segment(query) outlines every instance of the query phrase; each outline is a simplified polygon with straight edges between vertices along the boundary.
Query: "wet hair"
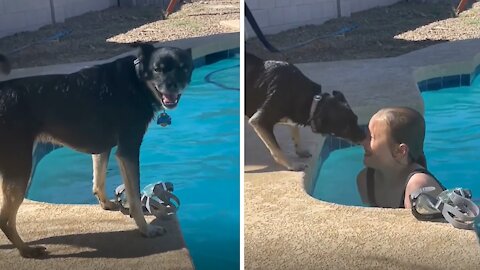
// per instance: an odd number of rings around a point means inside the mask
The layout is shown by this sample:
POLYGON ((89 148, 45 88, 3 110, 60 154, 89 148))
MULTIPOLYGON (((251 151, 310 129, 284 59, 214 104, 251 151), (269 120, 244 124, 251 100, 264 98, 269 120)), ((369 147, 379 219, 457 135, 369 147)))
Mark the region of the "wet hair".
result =
POLYGON ((427 169, 427 165, 425 155, 423 149, 425 134, 425 121, 422 115, 416 110, 406 107, 393 107, 389 108, 384 108, 378 111, 372 118, 372 120, 382 120, 387 126, 390 132, 390 136, 392 143, 405 144, 408 146, 408 151, 409 161, 416 163, 427 169))

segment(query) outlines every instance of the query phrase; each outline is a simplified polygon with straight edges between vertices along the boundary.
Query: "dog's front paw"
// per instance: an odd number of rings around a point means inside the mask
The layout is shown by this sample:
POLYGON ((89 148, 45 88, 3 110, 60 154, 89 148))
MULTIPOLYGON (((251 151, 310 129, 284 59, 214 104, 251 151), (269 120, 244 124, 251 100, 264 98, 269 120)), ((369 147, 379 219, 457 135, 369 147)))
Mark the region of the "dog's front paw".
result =
POLYGON ((296 163, 294 164, 289 166, 288 169, 291 171, 301 171, 305 170, 308 166, 306 164, 302 163, 296 163))
POLYGON ((21 256, 25 258, 38 258, 44 256, 48 254, 45 247, 41 246, 38 246, 34 247, 26 247, 19 250, 21 256))
POLYGON ((161 226, 151 225, 147 225, 146 230, 141 232, 144 237, 150 238, 163 235, 166 233, 166 229, 165 228, 161 226))
POLYGON ((119 210, 119 205, 112 201, 108 200, 107 200, 103 202, 99 202, 102 209, 111 211, 115 211, 119 210))
POLYGON ((296 152, 297 155, 302 158, 308 158, 312 156, 310 152, 308 150, 304 149, 297 149, 296 152))

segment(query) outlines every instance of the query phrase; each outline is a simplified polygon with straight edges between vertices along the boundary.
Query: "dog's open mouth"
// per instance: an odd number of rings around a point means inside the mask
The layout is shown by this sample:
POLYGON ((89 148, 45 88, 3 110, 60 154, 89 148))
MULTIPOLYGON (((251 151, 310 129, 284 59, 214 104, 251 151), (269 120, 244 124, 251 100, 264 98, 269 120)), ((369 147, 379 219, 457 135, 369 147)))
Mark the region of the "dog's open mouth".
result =
POLYGON ((181 96, 181 94, 175 93, 161 93, 160 91, 161 98, 161 102, 164 107, 168 109, 172 109, 176 107, 177 106, 181 96))

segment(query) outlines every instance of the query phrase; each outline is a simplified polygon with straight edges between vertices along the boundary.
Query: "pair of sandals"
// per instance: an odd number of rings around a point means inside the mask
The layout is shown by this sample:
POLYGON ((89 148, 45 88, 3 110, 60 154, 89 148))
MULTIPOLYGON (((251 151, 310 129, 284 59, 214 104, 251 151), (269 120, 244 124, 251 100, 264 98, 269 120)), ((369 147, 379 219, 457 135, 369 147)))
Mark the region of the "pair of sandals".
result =
POLYGON ((456 228, 470 230, 475 229, 480 238, 480 211, 478 206, 471 200, 472 195, 470 190, 461 188, 448 189, 443 191, 436 197, 428 194, 436 189, 430 186, 428 187, 421 188, 409 194, 412 207, 412 214, 419 220, 433 220, 443 218, 456 228))
MULTIPOLYGON (((180 201, 178 197, 173 194, 173 184, 170 182, 160 182, 148 185, 141 191, 141 201, 143 206, 144 214, 151 214, 158 218, 167 218, 175 214, 180 206, 180 201)), ((128 204, 128 200, 126 196, 124 183, 115 189, 115 201, 119 207, 121 212, 125 214, 129 213, 128 204)))

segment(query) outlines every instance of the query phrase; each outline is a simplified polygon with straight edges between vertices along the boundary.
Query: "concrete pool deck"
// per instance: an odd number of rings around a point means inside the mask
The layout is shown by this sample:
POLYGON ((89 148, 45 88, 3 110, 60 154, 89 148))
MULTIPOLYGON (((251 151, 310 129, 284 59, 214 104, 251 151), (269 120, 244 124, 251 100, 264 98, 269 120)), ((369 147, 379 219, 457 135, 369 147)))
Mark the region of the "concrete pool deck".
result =
MULTIPOLYGON (((152 239, 148 239, 141 236, 133 220, 118 211, 104 211, 97 205, 76 205, 52 204, 32 201, 26 199, 20 207, 17 217, 17 228, 24 241, 33 245, 44 245, 50 253, 47 257, 40 259, 23 259, 1 231, 0 233, 0 269, 34 269, 38 270, 67 269, 194 269, 190 254, 183 238, 179 222, 176 217, 170 220, 159 221, 148 215, 147 221, 164 226, 167 230, 167 234, 152 239)), ((239 48, 240 33, 229 33, 162 43, 166 45, 187 48, 191 47, 194 59, 217 52, 239 48)), ((13 70, 9 76, 0 77, 0 81, 8 79, 32 75, 73 72, 81 68, 112 60, 134 52, 132 51, 104 61, 98 61, 21 69, 13 70)), ((108 195, 113 195, 113 190, 107 190, 108 195)), ((0 191, 0 203, 3 198, 0 191)), ((84 180, 91 181, 91 177, 84 180)))
MULTIPOLYGON (((316 169, 317 159, 302 160, 295 156, 287 127, 276 127, 277 138, 290 160, 309 163, 309 168, 304 172, 290 172, 275 164, 268 151, 245 119, 245 158, 244 209, 245 269, 480 269, 480 246, 474 232, 456 229, 447 223, 421 222, 416 220, 409 210, 372 208, 348 206, 324 202, 309 196, 313 186, 311 175, 316 169)), ((301 64, 297 65, 307 76, 320 83, 325 92, 341 90, 359 117, 360 124, 366 124, 372 114, 382 107, 394 105, 405 105, 423 111, 423 102, 415 82, 431 78, 473 72, 476 65, 480 64, 480 40, 468 40, 440 44, 393 58, 301 64)), ((306 127, 300 132, 314 157, 318 157, 324 138, 314 134, 306 127)))

